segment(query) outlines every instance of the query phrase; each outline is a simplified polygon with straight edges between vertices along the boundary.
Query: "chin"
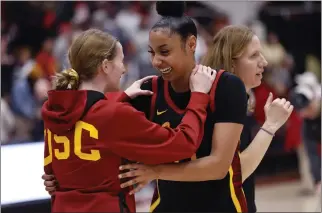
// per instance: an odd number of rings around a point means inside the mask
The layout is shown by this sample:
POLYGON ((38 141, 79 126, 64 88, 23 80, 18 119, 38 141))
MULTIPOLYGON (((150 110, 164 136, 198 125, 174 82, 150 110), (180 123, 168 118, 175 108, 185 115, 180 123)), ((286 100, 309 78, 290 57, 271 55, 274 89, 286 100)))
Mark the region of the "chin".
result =
POLYGON ((172 79, 172 75, 170 74, 165 74, 167 75, 162 74, 161 75, 164 80, 171 81, 172 79))
POLYGON ((261 83, 263 82, 259 81, 255 83, 252 88, 255 88, 261 85, 261 83))

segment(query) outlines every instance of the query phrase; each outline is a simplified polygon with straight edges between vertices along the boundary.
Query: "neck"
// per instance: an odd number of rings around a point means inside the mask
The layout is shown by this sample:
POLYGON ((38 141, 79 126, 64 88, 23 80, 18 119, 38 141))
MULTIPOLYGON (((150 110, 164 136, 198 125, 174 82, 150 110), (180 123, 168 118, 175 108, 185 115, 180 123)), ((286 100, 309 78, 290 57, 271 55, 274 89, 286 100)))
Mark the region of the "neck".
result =
POLYGON ((178 79, 171 81, 171 85, 174 91, 177 92, 186 92, 190 90, 189 84, 190 78, 191 73, 196 64, 193 62, 189 67, 188 65, 187 71, 184 76, 178 79))
POLYGON ((245 86, 247 94, 249 95, 251 91, 251 88, 245 86))
POLYGON ((104 91, 105 89, 105 85, 103 85, 98 82, 94 80, 95 81, 87 82, 82 82, 79 88, 81 90, 90 90, 97 91, 102 93, 106 92, 104 91))

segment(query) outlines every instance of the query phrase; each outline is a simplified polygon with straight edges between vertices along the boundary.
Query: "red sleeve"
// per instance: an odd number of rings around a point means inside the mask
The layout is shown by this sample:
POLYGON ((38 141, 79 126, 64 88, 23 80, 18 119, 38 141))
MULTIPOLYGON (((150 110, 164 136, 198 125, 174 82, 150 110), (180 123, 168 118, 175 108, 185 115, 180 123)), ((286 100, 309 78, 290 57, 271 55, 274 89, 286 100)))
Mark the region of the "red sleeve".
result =
POLYGON ((201 93, 193 92, 189 103, 186 109, 186 113, 182 120, 181 124, 175 129, 165 128, 146 119, 144 113, 139 112, 129 105, 125 104, 119 106, 114 113, 113 124, 113 129, 109 132, 114 134, 110 135, 109 148, 115 153, 127 159, 147 164, 156 164, 167 163, 191 157, 195 153, 199 146, 203 137, 204 125, 207 115, 206 108, 209 102, 209 95, 201 93))

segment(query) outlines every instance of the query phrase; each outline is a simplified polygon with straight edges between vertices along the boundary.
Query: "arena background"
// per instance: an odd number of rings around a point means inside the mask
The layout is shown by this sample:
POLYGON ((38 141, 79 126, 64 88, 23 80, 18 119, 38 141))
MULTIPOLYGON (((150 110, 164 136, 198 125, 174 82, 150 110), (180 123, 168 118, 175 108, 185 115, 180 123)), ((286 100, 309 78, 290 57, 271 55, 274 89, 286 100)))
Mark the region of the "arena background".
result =
MULTIPOLYGON (((135 2, 85 2, 77 1, 45 2, 31 1, 17 2, 1 1, 1 203, 3 212, 24 212, 43 213, 50 212, 49 195, 45 192, 41 178, 43 171, 43 128, 39 110, 50 87, 49 79, 53 72, 59 71, 68 66, 66 55, 71 40, 81 31, 94 27, 110 32, 120 40, 124 47, 128 74, 122 78, 122 86, 125 88, 135 80, 144 76, 155 73, 150 63, 147 51, 148 34, 150 26, 158 19, 153 1, 135 2)), ((199 28, 198 45, 196 55, 198 61, 207 49, 207 45, 219 29, 230 24, 246 24, 255 31, 262 41, 264 54, 269 64, 266 70, 262 85, 253 91, 257 103, 253 113, 249 115, 250 124, 255 132, 264 120, 263 106, 269 92, 273 92, 275 97, 288 97, 289 92, 295 85, 294 76, 306 72, 312 72, 321 80, 321 2, 263 2, 242 1, 200 2, 188 1, 187 6, 187 14, 194 18, 199 28)), ((259 212, 309 212, 316 211, 321 204, 319 194, 314 193, 306 153, 302 146, 301 131, 301 119, 295 111, 288 121, 276 135, 268 152, 256 173, 257 184, 256 197, 259 212)), ((153 183, 137 194, 137 211, 142 212, 147 211, 153 189, 153 183)))

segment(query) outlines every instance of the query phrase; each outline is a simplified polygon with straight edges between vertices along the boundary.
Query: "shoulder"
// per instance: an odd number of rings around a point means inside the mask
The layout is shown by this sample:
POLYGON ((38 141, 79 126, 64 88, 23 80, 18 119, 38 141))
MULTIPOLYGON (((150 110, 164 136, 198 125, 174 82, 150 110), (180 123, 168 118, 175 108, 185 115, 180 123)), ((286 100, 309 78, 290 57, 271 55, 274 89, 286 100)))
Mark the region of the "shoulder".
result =
POLYGON ((216 93, 226 93, 226 95, 228 91, 230 92, 237 93, 241 93, 245 95, 247 98, 246 91, 244 84, 240 78, 233 74, 226 71, 226 72, 223 73, 218 81, 218 83, 216 93))
POLYGON ((148 90, 152 91, 152 79, 148 79, 148 80, 144 82, 141 86, 141 89, 144 90, 148 90))
POLYGON ((217 86, 214 99, 215 103, 215 109, 214 116, 216 122, 230 122, 243 124, 246 115, 247 107, 247 95, 245 87, 242 81, 238 77, 233 74, 225 72, 219 78, 217 86))
POLYGON ((163 78, 160 76, 153 78, 146 81, 141 85, 141 89, 144 90, 148 90, 152 91, 153 89, 153 83, 156 83, 158 87, 163 86, 163 78), (157 80, 152 80, 155 79, 157 80))

